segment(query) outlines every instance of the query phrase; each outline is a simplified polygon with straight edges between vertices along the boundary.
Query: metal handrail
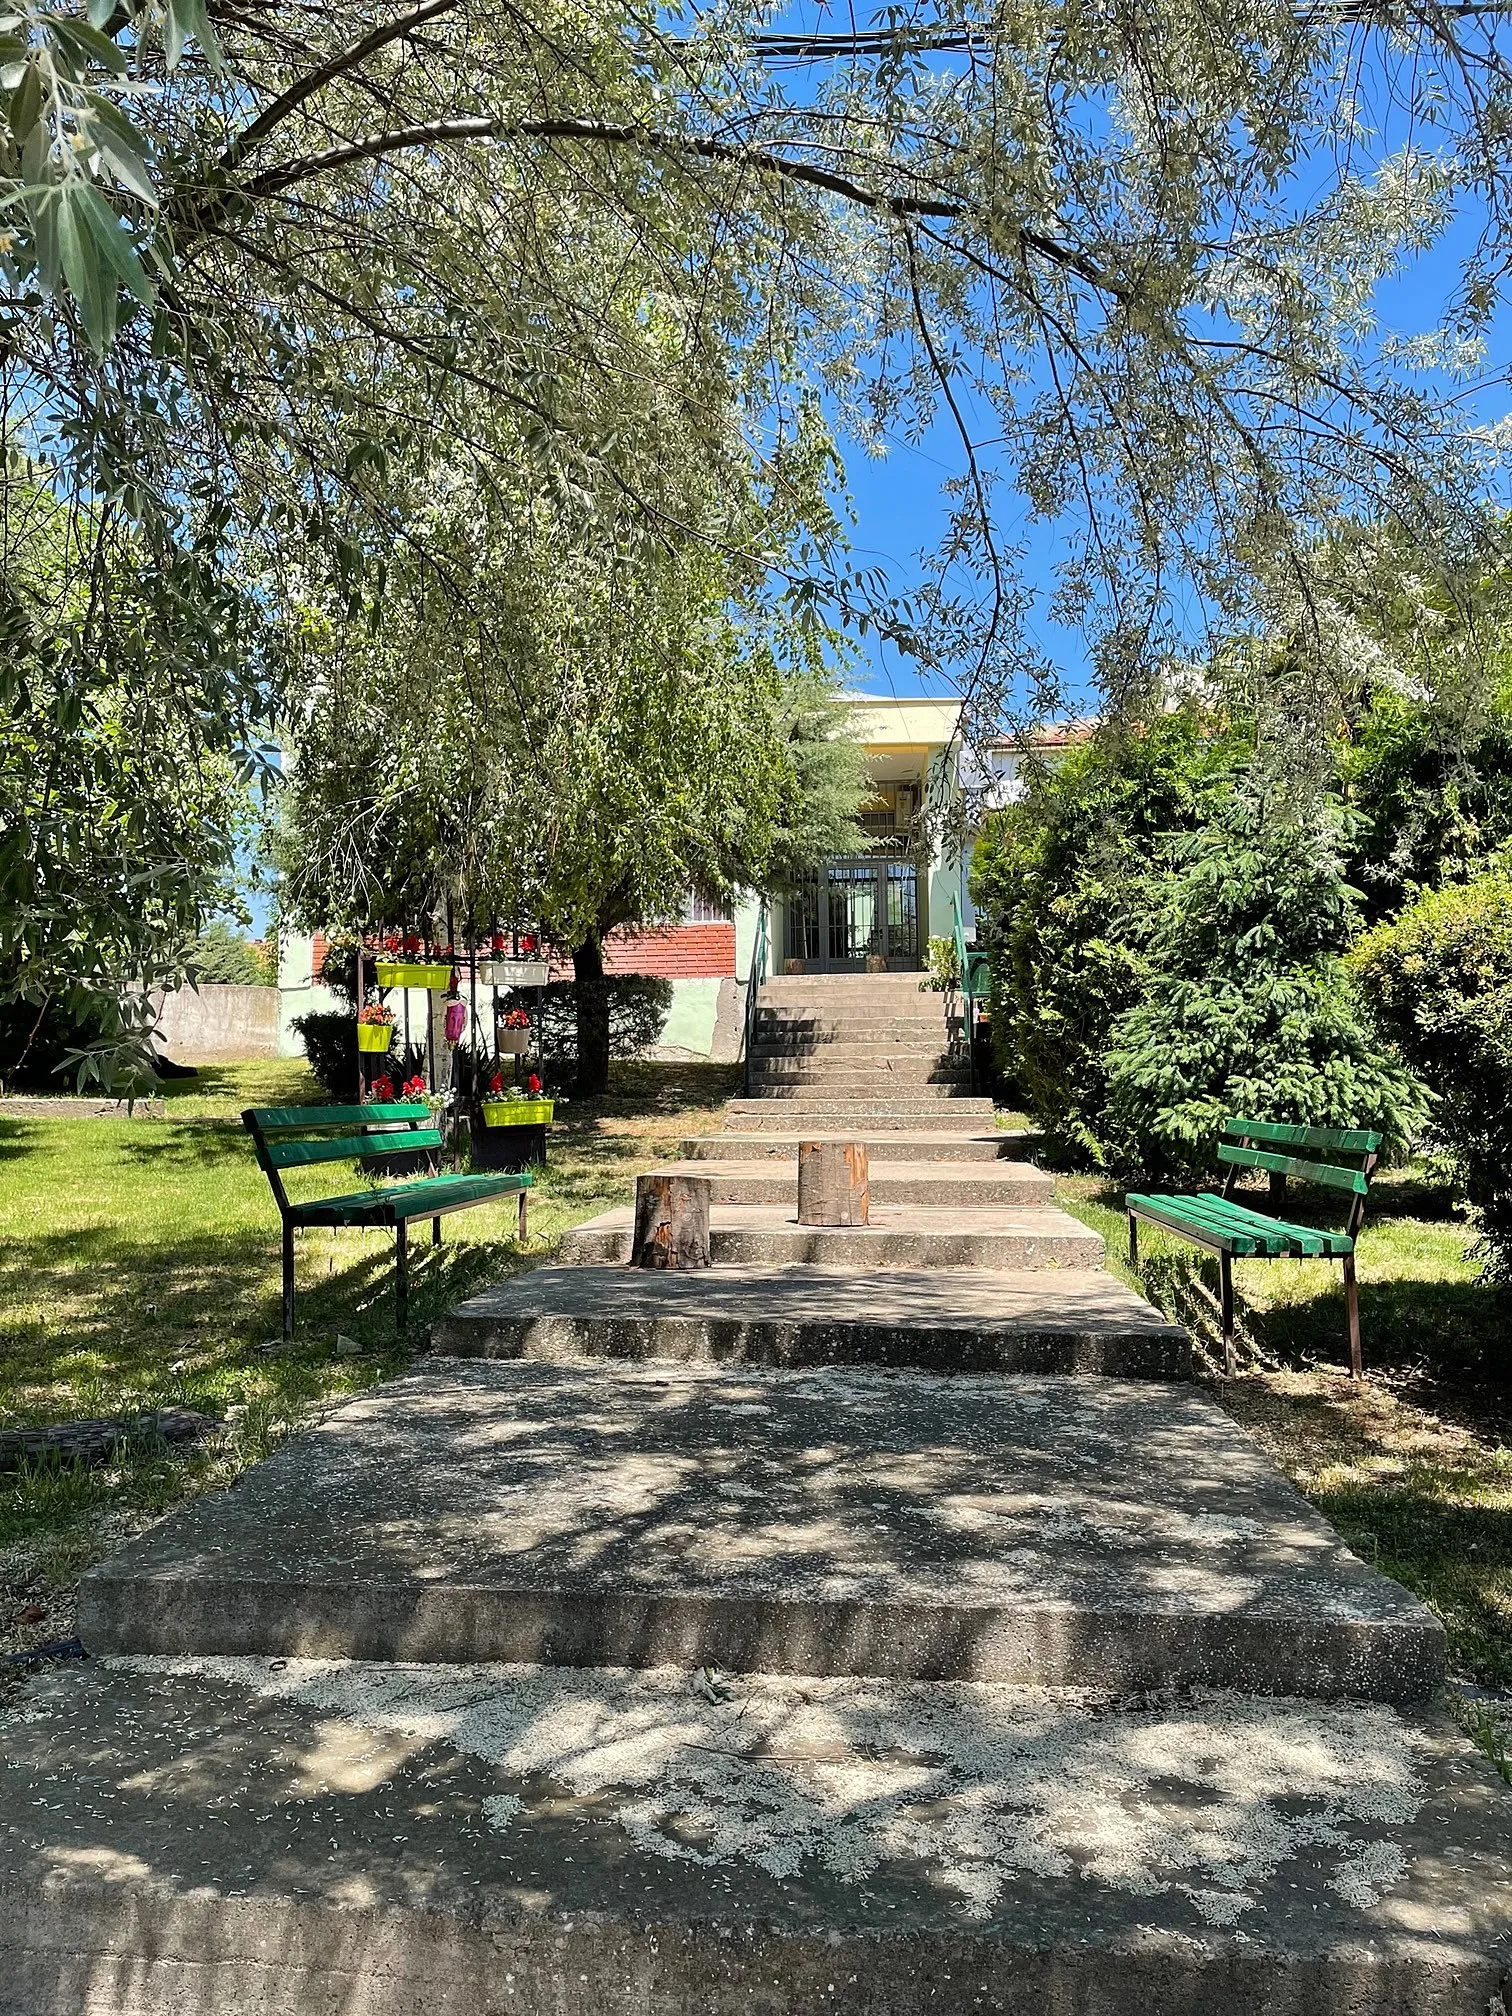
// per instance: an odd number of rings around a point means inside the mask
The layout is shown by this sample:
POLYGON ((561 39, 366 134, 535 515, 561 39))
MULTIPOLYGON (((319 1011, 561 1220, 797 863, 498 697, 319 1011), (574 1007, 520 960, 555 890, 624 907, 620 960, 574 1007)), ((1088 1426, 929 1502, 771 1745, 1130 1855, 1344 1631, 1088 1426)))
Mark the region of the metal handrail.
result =
POLYGON ((968 1053, 970 1091, 974 1095, 977 1091, 977 1068, 975 1034, 975 1000, 958 893, 951 893, 955 947, 958 965, 959 983, 965 1005, 964 1030, 968 1053))
POLYGON ((752 1053, 760 989, 767 978, 769 950, 768 911, 764 898, 759 907, 757 930, 748 971, 744 1024, 744 1076, 743 1087, 745 1096, 750 1097, 752 1082, 752 1053))

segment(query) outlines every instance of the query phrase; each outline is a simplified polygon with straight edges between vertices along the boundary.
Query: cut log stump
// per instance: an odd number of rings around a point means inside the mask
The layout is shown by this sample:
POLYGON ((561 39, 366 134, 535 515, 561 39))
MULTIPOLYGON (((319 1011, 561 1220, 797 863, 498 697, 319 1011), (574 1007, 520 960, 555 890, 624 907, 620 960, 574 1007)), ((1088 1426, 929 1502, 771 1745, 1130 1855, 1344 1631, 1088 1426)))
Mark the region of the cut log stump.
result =
POLYGON ((867 1150, 862 1144, 833 1141, 800 1143, 798 1162, 798 1217, 801 1224, 819 1226, 851 1226, 869 1224, 869 1174, 867 1150))
POLYGON ((642 1268, 672 1270, 710 1267, 711 1263, 710 1236, 710 1208, 713 1184, 710 1178, 660 1174, 643 1174, 637 1177, 631 1264, 642 1268))

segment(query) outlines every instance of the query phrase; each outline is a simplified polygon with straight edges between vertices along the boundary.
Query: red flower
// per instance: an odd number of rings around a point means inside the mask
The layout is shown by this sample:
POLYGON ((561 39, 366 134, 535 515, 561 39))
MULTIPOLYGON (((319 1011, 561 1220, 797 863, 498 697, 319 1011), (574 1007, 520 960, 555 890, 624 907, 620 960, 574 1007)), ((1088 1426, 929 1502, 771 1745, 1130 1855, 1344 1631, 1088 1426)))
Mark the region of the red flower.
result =
POLYGON ((403 1087, 403 1094, 407 1101, 423 1097, 426 1089, 423 1076, 417 1074, 406 1082, 403 1087))
POLYGON ((418 954, 421 950, 421 939, 416 935, 411 933, 404 936, 403 943, 403 949, 405 953, 412 956, 418 954))
POLYGON ((502 1095, 504 1088, 501 1072, 495 1071, 490 1079, 488 1089, 490 1094, 496 1097, 502 1095))
POLYGON ((542 1088, 541 1081, 537 1075, 533 1073, 528 1078, 527 1085, 529 1092, 533 1095, 539 1094, 542 1088))
POLYGON ((382 1075, 375 1080, 372 1088, 374 1101, 381 1104, 392 1103, 394 1099, 394 1089, 391 1079, 386 1075, 382 1075))
POLYGON ((399 952, 401 945, 400 938, 395 934, 389 934, 384 940, 384 949, 391 953, 399 952))
POLYGON ((527 934, 521 941, 523 952, 532 953, 537 949, 537 940, 535 934, 527 934))
POLYGON ((491 949, 496 954, 502 954, 506 948, 506 939, 504 933, 496 931, 492 934, 491 949))

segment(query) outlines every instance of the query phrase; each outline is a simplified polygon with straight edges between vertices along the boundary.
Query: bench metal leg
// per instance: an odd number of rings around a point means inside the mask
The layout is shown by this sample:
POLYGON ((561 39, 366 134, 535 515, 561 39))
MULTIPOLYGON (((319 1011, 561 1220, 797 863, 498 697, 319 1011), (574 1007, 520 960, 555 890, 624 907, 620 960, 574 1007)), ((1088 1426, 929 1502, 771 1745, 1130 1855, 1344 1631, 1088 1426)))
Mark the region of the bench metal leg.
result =
POLYGON ((401 1219, 396 1226, 396 1309, 397 1327, 401 1332, 407 1327, 408 1297, 407 1241, 407 1223, 401 1219))
POLYGON ((1138 1244, 1137 1221, 1131 1212, 1128 1216, 1128 1259, 1131 1270, 1138 1268, 1138 1244))
POLYGON ((1351 1378, 1358 1381, 1363 1378, 1362 1350, 1355 1259, 1353 1253, 1343 1256, 1342 1262, 1351 1378))
POLYGON ((432 1219, 432 1247, 439 1247, 442 1243, 442 1222, 439 1216, 432 1219))
POLYGON ((1233 1376, 1237 1367, 1234 1340, 1234 1301, 1231 1257, 1227 1252, 1219 1254, 1220 1288, 1220 1308, 1226 1375, 1233 1376))
POLYGON ((528 1233, 527 1202, 528 1192, 522 1188, 518 1194, 518 1240, 521 1245, 526 1244, 528 1233))
POLYGON ((294 1330, 295 1285, 294 1262, 294 1227, 286 1221, 282 1229, 282 1276, 283 1336, 286 1341, 292 1339, 294 1330))

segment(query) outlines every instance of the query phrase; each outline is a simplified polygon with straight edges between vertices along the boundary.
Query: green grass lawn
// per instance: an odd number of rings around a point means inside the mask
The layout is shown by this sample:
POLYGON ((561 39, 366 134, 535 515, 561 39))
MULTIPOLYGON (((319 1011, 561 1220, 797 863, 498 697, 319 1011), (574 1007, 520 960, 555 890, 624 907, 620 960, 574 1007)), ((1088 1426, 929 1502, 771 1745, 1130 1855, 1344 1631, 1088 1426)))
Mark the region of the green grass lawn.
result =
MULTIPOLYGON (((632 1197, 634 1170, 673 1152, 679 1135, 712 1127, 739 1074, 718 1066, 620 1066, 608 1097, 566 1106, 531 1197, 529 1247, 518 1248, 513 1198, 446 1219, 446 1244, 413 1243, 409 1336, 394 1334, 392 1234, 317 1230, 297 1236, 297 1337, 282 1346, 278 1213, 237 1116, 246 1104, 320 1102, 320 1089, 302 1065, 269 1062, 219 1069, 165 1087, 166 1119, 0 1119, 0 1427, 182 1404, 227 1420, 226 1431, 194 1453, 143 1447, 111 1467, 0 1474, 0 1638, 0 1649, 54 1635, 66 1618, 65 1592, 85 1564, 178 1497, 225 1481, 322 1405, 402 1369, 424 1344, 428 1322, 464 1296, 548 1255, 568 1227, 632 1197), (49 1616, 19 1627, 14 1616, 43 1604, 49 1616), (337 1352, 338 1335, 362 1347, 355 1356, 337 1352)), ((298 1170, 290 1194, 315 1196, 331 1189, 331 1170, 298 1170)))

